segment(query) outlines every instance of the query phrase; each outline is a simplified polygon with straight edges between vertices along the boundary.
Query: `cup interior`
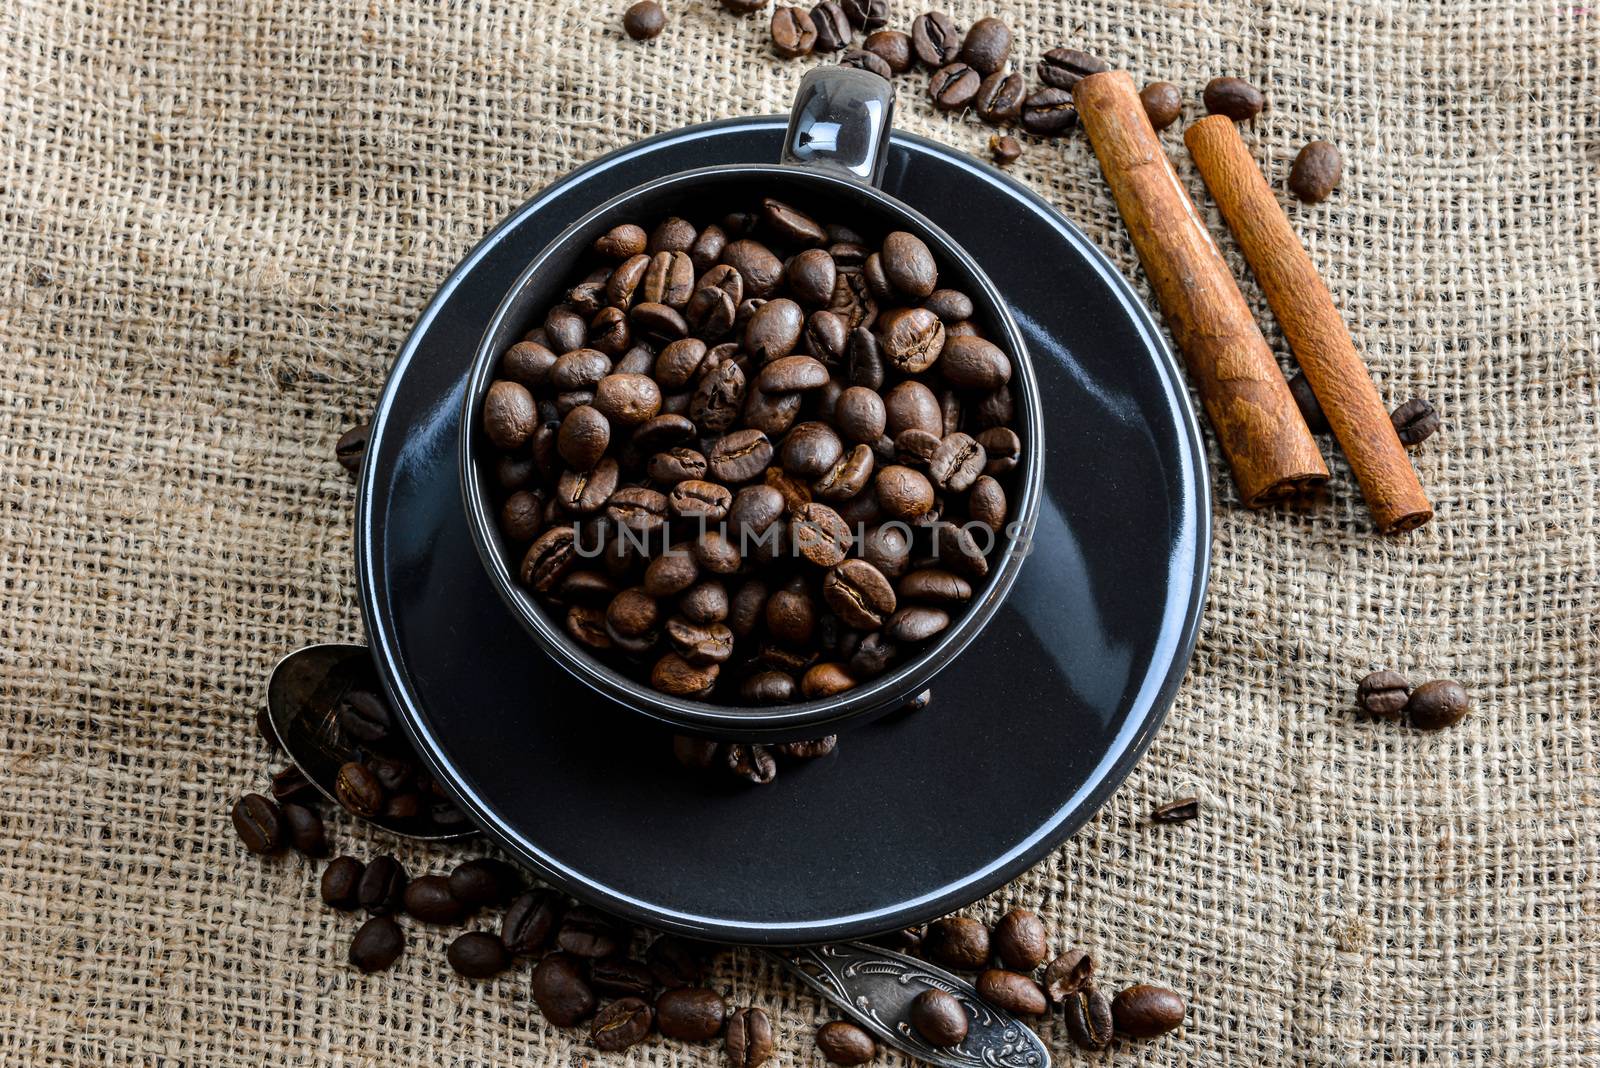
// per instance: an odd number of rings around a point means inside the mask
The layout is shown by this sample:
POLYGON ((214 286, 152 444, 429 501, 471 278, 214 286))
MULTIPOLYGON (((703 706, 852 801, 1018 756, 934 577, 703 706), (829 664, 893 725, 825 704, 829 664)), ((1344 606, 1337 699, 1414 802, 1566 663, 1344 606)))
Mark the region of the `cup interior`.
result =
POLYGON ((497 590, 539 642, 562 666, 596 691, 679 730, 726 738, 778 740, 826 735, 844 722, 891 710, 918 692, 983 629, 1014 582, 1036 523, 1042 468, 1042 425, 1037 383, 1024 341, 1003 300, 975 262, 930 220, 875 188, 815 170, 785 165, 734 165, 668 175, 626 192, 580 218, 530 262, 497 310, 476 351, 464 401, 460 455, 465 509, 479 554, 497 590), (974 300, 973 320, 1011 357, 1016 415, 1013 427, 1022 443, 1022 456, 1009 487, 1016 533, 991 559, 990 574, 975 582, 973 600, 939 637, 887 674, 830 698, 770 706, 747 707, 676 698, 654 690, 601 661, 568 636, 561 622, 519 582, 520 550, 505 541, 498 530, 491 447, 481 432, 481 405, 503 352, 542 322, 544 313, 574 284, 581 261, 596 238, 621 222, 646 222, 678 214, 700 225, 751 205, 764 195, 786 200, 807 213, 844 222, 874 242, 895 229, 913 232, 928 244, 939 266, 941 287, 961 289, 974 300))

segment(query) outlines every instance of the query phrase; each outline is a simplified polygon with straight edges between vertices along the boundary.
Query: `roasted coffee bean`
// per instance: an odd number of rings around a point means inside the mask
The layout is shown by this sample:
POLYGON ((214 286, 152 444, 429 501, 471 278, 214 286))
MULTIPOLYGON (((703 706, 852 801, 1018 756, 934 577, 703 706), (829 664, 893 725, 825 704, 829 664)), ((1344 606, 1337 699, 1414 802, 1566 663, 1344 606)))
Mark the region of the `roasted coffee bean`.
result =
POLYGON ((772 746, 773 752, 778 756, 792 759, 813 760, 829 755, 837 749, 838 739, 836 735, 829 735, 821 738, 795 742, 782 743, 772 746))
POLYGON ((509 952, 518 956, 535 956, 549 947, 564 909, 560 895, 548 890, 533 890, 520 895, 508 906, 501 923, 501 940, 509 952))
POLYGON ((1149 1038, 1159 1036, 1180 1026, 1186 1013, 1186 1006, 1182 997, 1172 990, 1147 984, 1137 984, 1121 991, 1111 1000, 1111 1011, 1116 1032, 1135 1038, 1149 1038))
POLYGON ((766 435, 758 430, 747 429, 734 431, 717 440, 711 447, 708 457, 708 465, 711 476, 725 483, 738 483, 748 481, 759 476, 771 461, 773 448, 766 435))
POLYGON ((537 425, 537 408, 527 388, 518 383, 499 379, 491 384, 484 401, 483 427, 486 434, 495 447, 504 451, 512 451, 522 446, 532 435, 537 425))
POLYGON ((717 530, 705 530, 692 541, 690 548, 695 560, 703 570, 719 575, 731 574, 737 571, 742 561, 742 555, 737 545, 724 534, 717 530))
POLYGON ((772 783, 776 776, 776 765, 769 750, 764 745, 748 743, 731 743, 724 747, 723 758, 726 769, 737 779, 754 784, 761 785, 772 783))
POLYGON ((1068 1035, 1081 1049, 1101 1050, 1110 1045, 1114 1034, 1114 1021, 1110 1001, 1097 989, 1090 985, 1068 995, 1065 1002, 1065 1022, 1068 1035))
POLYGON ((989 933, 981 923, 968 917, 952 916, 937 920, 930 924, 923 943, 923 953, 933 962, 955 970, 974 971, 985 967, 989 959, 991 947, 989 933))
POLYGON ((1017 908, 1009 911, 996 923, 992 933, 991 943, 995 953, 1008 969, 1031 973, 1048 955, 1048 938, 1043 922, 1032 912, 1017 908))
POLYGON ((737 362, 727 361, 703 375, 691 401, 689 414, 704 433, 722 433, 731 428, 738 417, 744 402, 746 385, 745 375, 737 362))
POLYGON ((555 588, 578 563, 575 529, 564 524, 547 530, 537 538, 525 555, 519 570, 521 581, 538 592, 545 593, 555 588))
POLYGON ((953 995, 941 989, 934 988, 924 991, 912 1000, 908 1014, 912 1028, 930 1045, 940 1048, 955 1046, 965 1039, 969 1026, 966 1010, 953 995))
POLYGON ((1452 680, 1434 680, 1418 686, 1412 693, 1406 708, 1406 713, 1413 727, 1429 731, 1442 729, 1457 723, 1470 712, 1470 701, 1464 687, 1459 683, 1452 680))
MULTIPOLYGON (((695 288, 696 274, 693 262, 686 251, 661 251, 652 256, 636 295, 641 302, 664 304, 678 310, 685 308, 695 288)), ((594 333, 594 325, 591 323, 591 339, 594 333)))
POLYGON ((1258 115, 1265 107, 1265 99, 1261 91, 1243 79, 1232 77, 1217 77, 1207 83, 1203 92, 1203 101, 1208 113, 1225 115, 1237 122, 1249 121, 1258 115))
POLYGON ((1157 81, 1147 84, 1139 94, 1146 114, 1154 129, 1158 131, 1165 129, 1178 119, 1182 112, 1182 93, 1172 82, 1157 81))
POLYGON ((625 11, 623 22, 624 30, 631 39, 640 41, 652 39, 660 34, 665 26, 665 14, 659 3, 654 0, 640 0, 625 11))
POLYGON ((756 380, 756 387, 768 395, 819 389, 828 384, 829 376, 827 368, 815 357, 804 355, 793 355, 774 359, 762 369, 756 380))
POLYGON ((631 223, 624 223, 612 228, 595 241, 593 246, 594 252, 604 258, 620 261, 643 253, 647 244, 647 235, 643 228, 631 223))
POLYGON ((666 636, 680 656, 692 664, 708 664, 725 662, 732 655, 734 640, 731 630, 722 623, 701 624, 693 623, 685 619, 675 617, 668 620, 665 629, 666 636))
POLYGON ((889 10, 888 0, 841 0, 841 6, 852 26, 865 32, 871 32, 879 29, 887 23, 889 10))
POLYGON ((671 216, 660 221, 650 234, 647 250, 652 255, 662 252, 686 252, 692 245, 697 235, 697 230, 692 223, 681 217, 671 216))
POLYGON ((881 353, 889 364, 904 375, 916 374, 928 369, 940 356, 941 349, 945 348, 945 333, 943 325, 935 314, 923 308, 909 307, 892 309, 879 318, 877 329, 881 353))
POLYGON ((929 461, 928 477, 938 489, 953 492, 961 492, 970 488, 984 469, 988 459, 982 448, 971 436, 958 432, 945 437, 929 461))
POLYGON ((472 931, 460 935, 449 944, 446 955, 448 962, 457 973, 468 978, 481 979, 491 978, 504 970, 509 965, 511 957, 498 937, 484 931, 472 931))
POLYGON ((1324 201, 1338 185, 1342 176, 1342 158, 1337 146, 1325 141, 1312 141, 1305 145, 1295 157, 1288 180, 1288 187, 1291 193, 1303 202, 1314 203, 1324 201))
POLYGON ((887 80, 893 76, 893 72, 885 61, 875 54, 862 49, 849 49, 839 58, 839 65, 864 70, 887 80))
POLYGON ((324 823, 316 811, 303 805, 291 802, 280 807, 285 841, 295 850, 308 857, 318 858, 326 855, 328 848, 324 823))
POLYGON ((986 474, 976 480, 968 494, 967 503, 967 512, 972 519, 983 523, 996 533, 1001 532, 1008 517, 1008 503, 1003 487, 992 477, 986 474))
MULTIPOLYGON (((609 305, 624 310, 632 306, 636 301, 639 287, 649 266, 651 257, 642 252, 628 257, 613 270, 606 283, 605 296, 609 305)), ((563 348, 563 353, 570 351, 563 348)))
POLYGON ((817 28, 809 11, 794 6, 779 6, 774 11, 770 26, 773 52, 783 58, 799 58, 810 54, 814 49, 817 38, 817 28))
POLYGON ((929 12, 913 20, 911 32, 913 51, 917 60, 931 70, 943 67, 956 60, 960 55, 962 43, 960 34, 948 16, 940 12, 929 12))
POLYGON ((507 863, 491 858, 477 858, 458 865, 449 876, 449 889, 457 899, 470 908, 493 906, 503 904, 522 890, 522 877, 518 869, 507 863))
POLYGON ((236 832, 248 851, 259 854, 275 853, 284 846, 285 839, 284 819, 279 807, 268 797, 254 792, 242 796, 232 807, 231 818, 236 832))
POLYGON ((765 7, 766 0, 720 0, 721 6, 731 13, 742 16, 756 13, 765 7))
POLYGON ((392 716, 387 702, 377 695, 367 690, 352 690, 346 694, 338 709, 338 721, 341 732, 356 743, 374 744, 382 742, 390 736, 393 728, 392 716))
POLYGON ((879 470, 875 479, 875 487, 880 503, 887 513, 898 519, 911 519, 926 513, 934 506, 934 492, 928 478, 918 471, 901 465, 890 465, 879 470))
POLYGON ((437 875, 425 875, 411 881, 406 887, 402 899, 405 913, 420 921, 433 924, 453 924, 459 922, 467 912, 466 908, 450 891, 448 878, 437 875))
POLYGON ((939 359, 940 373, 951 386, 960 389, 989 392, 1005 386, 1011 378, 1011 364, 1004 352, 990 342, 977 337, 956 337, 947 339, 939 359))
POLYGON ((715 1038, 721 1033, 727 1012, 722 996, 714 991, 703 988, 682 987, 663 992, 655 1003, 656 1026, 665 1037, 685 1041, 703 1041, 715 1038))
POLYGON ((875 390, 859 386, 852 386, 842 392, 834 410, 834 419, 839 431, 847 442, 870 443, 875 441, 885 432, 887 415, 882 398, 875 390))
POLYGON ((371 973, 389 968, 398 960, 405 948, 405 935, 399 924, 391 916, 372 916, 358 929, 351 942, 348 952, 348 962, 364 973, 371 973))
POLYGON ((508 497, 500 512, 500 529, 511 541, 524 544, 532 541, 542 529, 545 503, 539 493, 520 490, 508 497))
MULTIPOLYGON (((702 480, 710 472, 707 458, 699 452, 688 447, 678 446, 653 455, 646 463, 646 475, 655 482, 674 485, 682 482, 702 480)), ((668 507, 672 503, 668 498, 668 507)))
POLYGON ((941 633, 948 627, 950 620, 949 614, 940 609, 920 606, 910 606, 899 609, 888 621, 884 630, 885 635, 895 642, 907 644, 918 644, 929 640, 941 633))
POLYGON ((830 697, 849 690, 856 685, 856 681, 842 664, 835 663, 823 663, 814 665, 805 672, 801 679, 800 688, 802 696, 809 700, 830 697))
POLYGON ((852 538, 850 528, 834 510, 823 504, 812 502, 795 509, 790 526, 790 536, 799 555, 817 567, 834 567, 845 558, 852 538))
POLYGON ((356 897, 360 907, 372 915, 389 915, 402 909, 404 892, 408 883, 408 877, 404 867, 392 855, 379 855, 368 862, 357 885, 356 897))
POLYGON ((397 821, 415 820, 422 812, 422 799, 415 793, 407 792, 392 795, 386 799, 382 815, 386 820, 397 821))
POLYGON ((626 943, 625 935, 609 917, 595 909, 579 905, 567 911, 558 928, 557 945, 560 950, 578 957, 593 959, 611 956, 619 951, 626 943))
POLYGON ((988 573, 987 550, 994 541, 993 532, 979 524, 957 525, 953 523, 938 524, 935 533, 935 548, 939 558, 958 571, 975 578, 982 578, 988 573), (984 544, 977 541, 980 536, 984 538, 984 544))
POLYGON ((295 801, 313 803, 322 796, 319 792, 296 766, 288 765, 272 775, 270 790, 272 799, 280 805, 295 801))
POLYGON ((963 578, 951 572, 935 568, 923 568, 905 574, 901 579, 898 586, 899 595, 904 599, 936 604, 947 604, 964 602, 971 599, 973 591, 971 585, 963 578))
POLYGON ((775 592, 766 600, 765 619, 768 631, 776 640, 796 646, 804 646, 811 641, 816 620, 816 608, 802 581, 796 588, 786 587, 775 592))
POLYGON ((544 328, 554 351, 561 353, 573 351, 583 345, 587 331, 587 325, 583 317, 570 307, 564 306, 557 306, 550 311, 545 320, 544 328))
POLYGON ((816 497, 830 501, 848 501, 857 497, 869 484, 874 472, 875 458, 872 448, 863 443, 851 449, 824 475, 813 484, 813 491, 816 497))
POLYGON ((1090 988, 1094 970, 1094 960, 1087 951, 1080 948, 1073 948, 1061 954, 1048 965, 1044 974, 1044 990, 1051 1001, 1058 1004, 1066 1002, 1070 997, 1090 988))
POLYGON ((851 384, 876 391, 882 388, 885 378, 881 349, 875 334, 865 327, 861 327, 851 332, 848 346, 849 378, 851 384))
POLYGON ((784 297, 768 301, 756 310, 745 327, 743 338, 744 349, 759 363, 768 363, 793 352, 799 343, 806 317, 798 304, 784 297))
POLYGON ((500 376, 523 385, 531 391, 546 386, 558 356, 546 347, 532 342, 524 341, 512 346, 503 356, 500 365, 500 376))
POLYGON ((563 472, 557 483, 556 498, 568 512, 578 515, 588 515, 598 511, 604 507, 617 487, 621 475, 617 459, 605 456, 590 470, 580 471, 569 469, 563 472))
POLYGON ((1365 676, 1358 685, 1356 699, 1357 706, 1364 712, 1374 717, 1396 719, 1404 712, 1411 695, 1411 688, 1406 678, 1398 672, 1390 670, 1381 670, 1365 676))
MULTIPOLYGON (((713 286, 703 286, 695 291, 685 309, 685 318, 695 339, 715 340, 725 335, 732 329, 737 316, 738 301, 729 290, 713 286)), ((731 278, 739 279, 735 271, 731 278)))
POLYGON ((935 290, 923 302, 923 307, 932 312, 943 322, 947 324, 969 319, 974 313, 974 304, 967 295, 957 290, 947 288, 935 290))
POLYGON ((1309 430, 1314 434, 1327 433, 1330 428, 1323 410, 1319 401, 1303 373, 1297 373, 1288 380, 1290 391, 1309 430))
POLYGON ((1442 425, 1442 419, 1432 404, 1420 398, 1414 398, 1401 404, 1391 415, 1391 420, 1402 443, 1408 447, 1419 444, 1436 432, 1442 425))
POLYGON ((353 476, 359 474, 364 464, 370 438, 370 424, 362 423, 348 429, 340 436, 335 445, 335 453, 337 461, 344 470, 353 476))
POLYGON ((766 246, 756 241, 745 238, 731 242, 725 247, 722 257, 722 263, 734 267, 741 279, 744 298, 764 299, 772 295, 782 278, 784 265, 766 246))
POLYGON ((784 439, 779 449, 779 456, 783 469, 790 474, 803 478, 814 479, 826 474, 843 456, 843 443, 832 427, 822 422, 805 422, 794 427, 784 439))
POLYGON ((590 966, 590 984, 599 993, 613 997, 630 997, 649 998, 654 994, 655 982, 650 968, 642 962, 618 955, 593 961, 590 966))
POLYGON ((758 579, 750 579, 741 585, 732 598, 727 621, 737 638, 747 638, 758 624, 764 618, 765 606, 769 592, 765 584, 758 579))
POLYGON ((773 1028, 767 1012, 759 1007, 749 1007, 736 1010, 729 1018, 725 1035, 725 1049, 732 1068, 759 1068, 771 1058, 774 1048, 773 1028))
POLYGON ((606 307, 596 314, 589 327, 589 344, 596 350, 613 357, 619 356, 630 348, 631 334, 626 315, 615 307, 606 307))
POLYGON ((652 378, 642 374, 611 374, 602 379, 595 388, 594 409, 614 425, 621 427, 634 427, 645 423, 659 412, 662 397, 660 388, 652 378))
POLYGON ((982 120, 994 125, 1002 125, 1014 121, 1020 114, 1022 101, 1026 94, 1025 82, 1020 74, 1002 69, 994 72, 983 79, 974 102, 974 109, 982 120))
POLYGON ((880 29, 868 34, 862 47, 882 59, 892 74, 901 74, 909 70, 913 62, 912 40, 910 35, 898 30, 880 29))
POLYGON ((657 938, 647 949, 645 959, 658 985, 664 990, 669 990, 696 985, 704 981, 711 949, 703 943, 695 943, 675 936, 667 935, 657 938))
POLYGON ((1021 126, 1029 133, 1039 136, 1049 137, 1060 136, 1070 131, 1077 125, 1078 115, 1070 91, 1047 87, 1034 92, 1024 100, 1021 112, 1021 126))
POLYGON ((941 410, 937 397, 926 385, 914 380, 907 380, 898 384, 884 396, 888 434, 895 437, 907 429, 921 429, 942 438, 943 423, 941 410))
POLYGON ((668 653, 657 661, 651 671, 650 682, 653 687, 670 695, 691 698, 705 697, 714 687, 720 670, 718 665, 695 666, 675 653, 668 653))
POLYGON ((828 604, 848 626, 875 631, 896 608, 896 594, 888 580, 876 567, 864 560, 854 559, 845 561, 828 572, 823 584, 823 592, 828 604))
POLYGON ((1180 823, 1190 821, 1199 816, 1200 804, 1198 797, 1186 797, 1159 805, 1152 811, 1151 820, 1157 823, 1180 823))
POLYGON ((925 243, 915 235, 904 231, 897 231, 889 234, 884 240, 881 256, 882 269, 888 283, 911 300, 921 300, 929 296, 937 286, 937 267, 931 252, 925 243))
POLYGON ((335 777, 335 794, 342 805, 353 814, 370 819, 382 810, 386 792, 377 777, 365 764, 352 761, 341 765, 335 777))
POLYGON ((1060 47, 1049 50, 1041 58, 1038 64, 1037 73, 1040 81, 1051 87, 1071 91, 1081 79, 1090 75, 1110 70, 1110 65, 1098 57, 1076 49, 1060 47))
POLYGON ((975 100, 982 81, 982 75, 967 62, 957 61, 940 68, 931 76, 928 87, 928 94, 935 107, 947 111, 964 109, 975 100))
POLYGON ((319 893, 324 904, 342 911, 349 911, 358 907, 358 888, 366 867, 359 861, 350 856, 340 856, 331 861, 324 869, 320 878, 319 893))
POLYGON ((667 304, 648 302, 635 305, 629 315, 630 326, 639 338, 653 345, 662 346, 683 338, 689 334, 688 322, 679 311, 667 304))
POLYGON ((992 74, 1004 67, 1009 57, 1012 43, 1012 34, 1006 23, 995 17, 984 17, 972 24, 964 38, 960 57, 982 75, 992 74))
POLYGON ((852 27, 841 5, 833 0, 824 0, 812 9, 811 14, 817 33, 814 50, 822 52, 833 52, 847 47, 852 37, 852 27))
POLYGON ((597 464, 609 445, 612 424, 595 406, 583 405, 571 410, 562 421, 558 437, 558 449, 563 460, 578 470, 589 470, 597 464))
POLYGON ((699 568, 685 543, 678 543, 650 563, 646 569, 642 581, 642 591, 652 598, 669 597, 692 586, 699 576, 699 568))
POLYGON ((1026 975, 1018 972, 1001 969, 987 969, 979 975, 975 983, 979 996, 991 1005, 1018 1015, 1037 1016, 1045 1014, 1049 1007, 1044 993, 1036 983, 1026 975))
POLYGON ((790 291, 799 302, 813 308, 823 307, 830 302, 837 277, 837 267, 831 255, 825 249, 813 248, 803 251, 790 260, 785 270, 785 279, 790 291))
POLYGON ((855 1024, 844 1021, 832 1021, 821 1026, 816 1033, 816 1043, 819 1050, 828 1061, 834 1064, 850 1066, 864 1064, 876 1056, 877 1049, 876 1044, 870 1034, 855 1024))
POLYGON ((571 1027, 593 1014, 597 1003, 595 993, 586 981, 581 960, 567 953, 557 952, 545 956, 534 970, 531 978, 530 991, 541 1012, 553 1024, 560 1027, 571 1027))
POLYGON ((839 315, 851 331, 862 326, 871 326, 878 314, 878 305, 871 293, 860 268, 841 268, 838 273, 833 297, 827 309, 839 315))
POLYGON ((1006 166, 1016 161, 1022 154, 1022 145, 1012 136, 991 135, 988 142, 991 157, 997 165, 1006 166))
POLYGON ((753 705, 769 705, 786 703, 793 700, 798 688, 793 677, 786 673, 774 670, 756 672, 744 680, 740 687, 740 699, 753 705))

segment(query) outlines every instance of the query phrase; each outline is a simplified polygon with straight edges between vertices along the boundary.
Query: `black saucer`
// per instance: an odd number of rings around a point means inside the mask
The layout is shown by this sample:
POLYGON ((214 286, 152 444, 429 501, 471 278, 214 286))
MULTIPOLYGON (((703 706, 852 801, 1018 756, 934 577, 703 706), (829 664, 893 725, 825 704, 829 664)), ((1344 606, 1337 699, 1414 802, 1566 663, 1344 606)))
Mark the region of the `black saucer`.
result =
POLYGON ((356 541, 363 610, 377 666, 420 751, 482 827, 541 874, 579 897, 651 926, 726 941, 780 944, 843 939, 905 925, 956 909, 1010 880, 1080 826, 1123 779, 1160 724, 1192 652, 1207 574, 1210 527, 1207 473, 1194 417, 1173 358, 1132 290, 1086 238, 1034 194, 992 169, 924 138, 895 135, 883 188, 930 215, 968 248, 1011 301, 1041 378, 1049 452, 1036 546, 1005 606, 958 662, 934 681, 932 706, 847 733, 836 755, 785 771, 769 787, 741 788, 703 781, 675 765, 665 732, 584 690, 547 659, 495 595, 470 542, 454 460, 464 382, 475 343, 520 268, 566 224, 596 203, 656 175, 711 163, 776 160, 785 119, 767 118, 707 124, 638 143, 571 174, 519 209, 465 259, 427 308, 400 354, 379 404, 361 494, 356 541))

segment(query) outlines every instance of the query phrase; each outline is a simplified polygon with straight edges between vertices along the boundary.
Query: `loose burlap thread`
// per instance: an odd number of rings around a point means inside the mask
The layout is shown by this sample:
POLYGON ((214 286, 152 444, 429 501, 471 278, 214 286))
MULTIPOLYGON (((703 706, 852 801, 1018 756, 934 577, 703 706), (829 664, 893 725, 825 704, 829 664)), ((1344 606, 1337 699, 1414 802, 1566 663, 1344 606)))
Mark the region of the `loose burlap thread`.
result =
MULTIPOLYGON (((601 4, 15 0, 0 11, 0 292, 5 388, 0 410, 0 702, 0 1063, 23 1065, 717 1064, 721 1049, 658 1041, 615 1056, 547 1026, 528 999, 526 968, 484 984, 449 974, 442 933, 416 925, 396 971, 363 978, 342 962, 355 919, 319 907, 312 864, 243 855, 225 812, 272 765, 251 724, 278 655, 309 640, 360 639, 350 540, 353 490, 330 456, 334 437, 368 411, 412 319, 459 257, 503 214, 564 171, 639 136, 725 115, 782 111, 808 61, 780 62, 766 51, 766 18, 735 19, 705 0, 668 0, 668 31, 650 45, 620 35, 621 0, 601 4)), ((1415 457, 1440 514, 1430 527, 1397 541, 1376 537, 1341 458, 1329 500, 1313 510, 1246 513, 1219 477, 1212 594, 1194 666, 1152 751, 1096 818, 1037 868, 972 911, 987 918, 1016 903, 1039 908, 1058 942, 1092 947, 1107 983, 1157 980, 1191 998, 1181 1032, 1086 1060, 1146 1064, 1594 1064, 1600 1061, 1600 723, 1596 715, 1600 321, 1600 127, 1596 118, 1600 15, 1582 2, 1364 3, 1353 0, 1191 4, 958 0, 947 6, 961 24, 992 11, 1013 25, 1024 70, 1046 48, 1070 43, 1184 88, 1190 120, 1207 77, 1240 74, 1266 89, 1271 105, 1245 136, 1276 184, 1304 140, 1328 138, 1345 151, 1345 185, 1326 205, 1289 208, 1392 405, 1417 394, 1439 405, 1446 425, 1415 457), (1468 722, 1435 736, 1355 718, 1354 680, 1383 665, 1465 682, 1477 704, 1468 722), (1205 815, 1185 826, 1149 826, 1152 805, 1192 792, 1205 815)), ((1142 287, 1135 260, 1085 142, 1031 143, 1013 172, 1060 206, 1142 287)), ((819 1064, 809 1032, 829 1011, 749 955, 725 957, 715 981, 735 1001, 772 1009, 782 1035, 777 1064, 819 1064)), ((916 74, 901 80, 900 126, 981 154, 989 129, 930 109, 916 74)), ((1166 141, 1281 353, 1284 346, 1172 132, 1166 141)), ((366 856, 391 844, 338 820, 337 846, 366 856)), ((463 851, 400 849, 412 871, 442 870, 463 851)), ((1077 1061, 1059 1024, 1044 1025, 1061 1063, 1077 1061)))

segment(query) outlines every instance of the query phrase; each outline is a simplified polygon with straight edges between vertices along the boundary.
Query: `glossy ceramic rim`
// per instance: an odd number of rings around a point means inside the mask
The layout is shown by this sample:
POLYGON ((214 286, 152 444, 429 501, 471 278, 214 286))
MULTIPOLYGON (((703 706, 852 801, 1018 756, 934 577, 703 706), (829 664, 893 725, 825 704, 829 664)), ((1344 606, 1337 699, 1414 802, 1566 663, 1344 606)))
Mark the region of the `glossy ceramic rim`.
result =
MULTIPOLYGON (((931 219, 876 187, 793 165, 729 164, 677 172, 649 181, 607 200, 570 225, 532 258, 496 309, 477 346, 463 399, 458 455, 464 509, 478 555, 499 595, 539 643, 567 672, 599 694, 676 729, 736 739, 775 740, 823 735, 894 710, 922 689, 968 647, 997 612, 1025 562, 1037 521, 1045 452, 1042 406, 1027 344, 1006 303, 976 259, 931 219), (635 201, 724 180, 748 182, 766 177, 820 189, 824 195, 873 203, 874 209, 929 237, 941 264, 958 263, 978 290, 970 295, 984 314, 975 317, 1000 325, 1013 368, 1012 384, 1018 403, 1017 429, 1024 445, 1012 502, 1017 529, 982 582, 982 590, 940 637, 893 671, 836 696, 769 707, 733 705, 683 699, 660 693, 625 675, 578 645, 519 582, 513 557, 502 542, 479 457, 484 444, 478 431, 478 413, 502 354, 504 339, 497 338, 552 259, 582 255, 569 246, 635 201)), ((570 276, 571 262, 560 266, 562 280, 570 276)))

